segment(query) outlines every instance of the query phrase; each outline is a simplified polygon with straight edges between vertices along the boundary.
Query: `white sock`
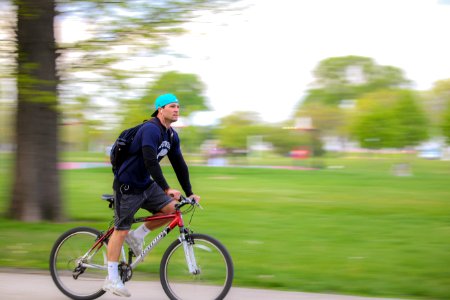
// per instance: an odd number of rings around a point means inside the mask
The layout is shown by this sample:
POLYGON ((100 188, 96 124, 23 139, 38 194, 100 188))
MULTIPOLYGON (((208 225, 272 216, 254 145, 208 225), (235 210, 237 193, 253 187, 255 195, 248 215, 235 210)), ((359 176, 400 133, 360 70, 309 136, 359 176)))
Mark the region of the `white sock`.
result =
POLYGON ((151 230, 146 227, 145 224, 140 225, 137 229, 132 232, 133 236, 138 239, 144 239, 147 234, 150 233, 151 230))
POLYGON ((108 276, 109 280, 114 281, 120 279, 119 277, 118 268, 118 262, 116 262, 108 261, 108 276))

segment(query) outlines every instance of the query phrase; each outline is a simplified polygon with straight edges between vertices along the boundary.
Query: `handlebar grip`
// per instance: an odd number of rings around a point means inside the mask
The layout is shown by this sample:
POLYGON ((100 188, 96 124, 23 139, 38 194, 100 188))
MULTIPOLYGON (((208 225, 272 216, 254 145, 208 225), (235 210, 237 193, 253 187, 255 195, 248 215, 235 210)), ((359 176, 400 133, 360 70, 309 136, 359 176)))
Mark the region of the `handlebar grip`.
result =
POLYGON ((185 205, 187 204, 194 205, 198 205, 197 201, 194 199, 186 197, 182 195, 180 197, 180 201, 175 206, 176 209, 180 208, 185 205))

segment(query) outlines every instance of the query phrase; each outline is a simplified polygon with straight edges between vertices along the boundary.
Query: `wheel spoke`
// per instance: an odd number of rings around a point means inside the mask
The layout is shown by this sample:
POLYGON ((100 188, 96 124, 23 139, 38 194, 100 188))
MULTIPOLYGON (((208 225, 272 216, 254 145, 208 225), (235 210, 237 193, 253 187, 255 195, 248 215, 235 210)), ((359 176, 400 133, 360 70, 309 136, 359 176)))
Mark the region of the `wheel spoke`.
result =
POLYGON ((222 299, 227 293, 231 286, 233 275, 233 267, 230 255, 226 250, 217 240, 205 235, 193 234, 194 244, 194 253, 196 265, 199 268, 197 274, 193 274, 189 269, 186 260, 185 252, 182 243, 178 240, 173 243, 168 249, 164 255, 161 264, 161 282, 166 293, 170 299, 181 299, 185 300, 196 299, 222 299))
POLYGON ((50 259, 50 270, 54 281, 58 288, 66 295, 73 299, 78 299, 83 300, 94 299, 105 293, 102 289, 103 282, 106 277, 107 269, 106 244, 99 249, 88 255, 85 254, 92 246, 100 233, 95 229, 84 227, 79 227, 68 231, 60 237, 53 247, 50 259))

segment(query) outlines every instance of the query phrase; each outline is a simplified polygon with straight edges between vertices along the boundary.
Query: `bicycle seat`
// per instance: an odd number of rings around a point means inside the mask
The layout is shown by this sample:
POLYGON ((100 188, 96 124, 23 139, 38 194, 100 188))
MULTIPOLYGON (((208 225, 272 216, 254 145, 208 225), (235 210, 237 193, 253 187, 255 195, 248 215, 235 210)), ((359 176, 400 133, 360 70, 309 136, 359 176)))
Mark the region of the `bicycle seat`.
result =
POLYGON ((102 196, 102 200, 110 201, 114 201, 114 195, 110 194, 103 194, 102 196))
POLYGON ((114 206, 114 195, 110 194, 103 194, 101 198, 102 198, 102 200, 108 201, 109 205, 108 206, 109 208, 113 208, 114 206))

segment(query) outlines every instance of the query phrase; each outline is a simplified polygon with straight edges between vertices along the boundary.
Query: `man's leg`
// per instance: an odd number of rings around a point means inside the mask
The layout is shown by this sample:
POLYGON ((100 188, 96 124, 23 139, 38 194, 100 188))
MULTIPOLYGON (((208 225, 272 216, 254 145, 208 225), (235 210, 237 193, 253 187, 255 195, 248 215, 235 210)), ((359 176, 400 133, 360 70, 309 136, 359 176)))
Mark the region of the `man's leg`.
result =
POLYGON ((132 226, 127 222, 129 222, 127 218, 120 217, 125 216, 130 212, 126 211, 121 211, 121 207, 122 193, 114 191, 114 196, 116 200, 116 204, 114 208, 115 210, 115 228, 108 242, 108 251, 107 255, 108 261, 117 262, 119 261, 121 250, 125 238, 129 231, 130 230, 120 230, 116 227, 119 226, 122 228, 128 228, 127 225, 132 226))
POLYGON ((107 255, 108 261, 113 261, 118 262, 121 253, 121 249, 124 242, 124 240, 129 231, 130 230, 119 230, 115 229, 110 238, 108 244, 108 251, 107 255))
MULTIPOLYGON (((151 212, 155 212, 156 210, 155 216, 166 214, 170 214, 175 212, 175 206, 178 202, 170 196, 168 196, 156 183, 152 183, 144 193, 146 200, 142 207, 146 209, 151 212)), ((156 220, 147 222, 140 226, 141 227, 134 231, 139 231, 138 238, 142 238, 151 231, 164 225, 168 223, 168 220, 156 220)))
MULTIPOLYGON (((134 230, 131 230, 125 238, 125 242, 130 246, 134 254, 137 256, 142 252, 144 244, 144 238, 153 230, 166 224, 171 220, 156 220, 150 221, 144 223, 134 230)), ((175 211, 175 207, 176 201, 172 202, 163 207, 162 211, 157 213, 153 214, 155 216, 173 213, 175 211)))
POLYGON ((123 211, 120 210, 121 205, 121 196, 119 192, 119 194, 115 193, 116 197, 116 203, 115 210, 116 215, 115 226, 116 226, 108 242, 108 249, 107 253, 108 265, 108 276, 105 280, 103 287, 104 290, 112 293, 116 295, 121 296, 130 297, 131 295, 127 289, 124 285, 120 277, 118 266, 121 253, 122 246, 125 238, 129 231, 129 229, 120 230, 116 228, 129 228, 129 220, 126 218, 121 218, 120 216, 128 215, 127 208, 123 211))
POLYGON ((109 291, 116 295, 121 296, 130 297, 131 295, 127 289, 124 285, 120 277, 118 267, 121 250, 125 237, 129 230, 114 230, 113 234, 112 234, 108 243, 108 251, 107 255, 108 261, 108 276, 105 281, 103 288, 105 291, 109 291))
MULTIPOLYGON (((155 216, 162 215, 171 214, 175 212, 175 205, 179 202, 175 200, 174 200, 162 208, 160 212, 154 214, 155 216)), ((162 226, 170 222, 167 220, 153 220, 155 221, 151 221, 145 222, 145 226, 150 230, 153 230, 162 226)))

